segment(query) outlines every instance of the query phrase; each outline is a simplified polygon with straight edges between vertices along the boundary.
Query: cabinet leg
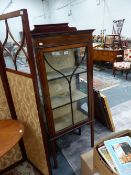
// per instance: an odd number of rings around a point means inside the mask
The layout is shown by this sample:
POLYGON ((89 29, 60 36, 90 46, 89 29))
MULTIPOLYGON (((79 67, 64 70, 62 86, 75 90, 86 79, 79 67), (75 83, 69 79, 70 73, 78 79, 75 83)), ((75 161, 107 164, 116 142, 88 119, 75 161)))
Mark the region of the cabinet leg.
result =
POLYGON ((51 144, 52 156, 54 164, 54 168, 57 169, 58 167, 57 157, 56 152, 56 141, 51 141, 51 144))
POLYGON ((81 128, 78 129, 78 134, 81 135, 81 128))
POLYGON ((94 147, 94 123, 92 123, 90 127, 91 127, 91 147, 94 147))

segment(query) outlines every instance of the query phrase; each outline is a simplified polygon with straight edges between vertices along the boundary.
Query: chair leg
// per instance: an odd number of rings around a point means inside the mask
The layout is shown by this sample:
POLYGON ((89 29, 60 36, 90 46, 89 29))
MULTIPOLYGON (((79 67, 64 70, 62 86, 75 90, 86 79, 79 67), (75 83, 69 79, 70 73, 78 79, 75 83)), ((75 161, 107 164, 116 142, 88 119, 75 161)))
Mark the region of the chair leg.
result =
POLYGON ((113 70, 113 74, 115 78, 116 73, 114 72, 116 71, 114 67, 113 70))
POLYGON ((51 145, 52 155, 54 163, 54 168, 57 169, 58 167, 57 157, 56 152, 56 141, 54 139, 52 142, 51 140, 51 145))
POLYGON ((81 128, 78 129, 78 134, 81 135, 81 128))
POLYGON ((91 132, 91 147, 94 147, 94 124, 93 122, 90 126, 91 132))
POLYGON ((121 70, 121 75, 123 75, 123 70, 121 70))
POLYGON ((127 79, 128 73, 129 73, 127 69, 126 71, 126 81, 127 79))

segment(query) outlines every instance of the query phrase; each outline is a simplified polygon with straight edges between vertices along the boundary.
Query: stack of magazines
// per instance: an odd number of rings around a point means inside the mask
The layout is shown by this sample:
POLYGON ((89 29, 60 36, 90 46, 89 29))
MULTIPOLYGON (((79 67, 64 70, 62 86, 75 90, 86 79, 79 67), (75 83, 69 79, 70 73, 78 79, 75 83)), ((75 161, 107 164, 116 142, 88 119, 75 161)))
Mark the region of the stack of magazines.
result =
POLYGON ((106 162, 109 165, 113 172, 119 175, 131 175, 131 138, 128 136, 123 136, 125 137, 121 137, 109 140, 104 141, 104 145, 98 148, 98 150, 100 154, 106 162))

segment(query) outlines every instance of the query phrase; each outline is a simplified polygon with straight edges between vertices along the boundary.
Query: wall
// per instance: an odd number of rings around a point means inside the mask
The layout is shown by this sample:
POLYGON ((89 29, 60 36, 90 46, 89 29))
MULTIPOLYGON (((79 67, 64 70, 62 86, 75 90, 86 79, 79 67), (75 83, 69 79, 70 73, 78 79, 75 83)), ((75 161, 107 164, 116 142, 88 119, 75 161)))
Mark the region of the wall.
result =
MULTIPOLYGON (((79 29, 87 29, 91 28, 96 29, 94 33, 99 34, 101 29, 106 29, 106 34, 111 34, 112 30, 112 21, 115 19, 121 19, 125 18, 126 19, 124 25, 122 33, 122 35, 130 37, 131 35, 129 28, 131 28, 131 24, 130 23, 131 19, 130 10, 131 4, 131 0, 78 0, 42 0, 29 0, 24 0, 20 1, 16 0, 12 0, 12 2, 14 3, 8 4, 11 0, 8 0, 4 1, 0 1, 0 12, 1 14, 5 8, 4 14, 5 13, 20 9, 25 8, 28 10, 30 26, 32 30, 34 24, 38 24, 57 23, 68 22, 71 26, 75 26, 79 29), (6 6, 9 4, 9 8, 6 6), (72 13, 71 15, 70 13, 70 9, 72 13)), ((16 25, 16 30, 19 28, 19 25, 16 25)), ((15 23, 17 22, 12 22, 12 26, 14 23, 17 24, 15 23)))
MULTIPOLYGON (((1 0, 0 3, 0 14, 5 13, 3 14, 14 11, 21 9, 27 9, 29 18, 30 28, 33 29, 33 26, 36 24, 42 24, 51 23, 49 22, 48 9, 48 3, 47 1, 37 0, 7 0, 5 1, 1 0)), ((9 23, 12 27, 13 26, 15 25, 15 29, 12 30, 14 31, 10 31, 17 37, 18 41, 20 36, 18 35, 21 30, 22 32, 21 26, 22 26, 19 19, 18 20, 14 19, 16 20, 11 19, 10 21, 9 19, 9 23)), ((4 39, 5 34, 3 34, 4 29, 1 28, 0 33, 0 34, 4 39)), ((0 24, 0 25, 4 26, 1 21, 0 24)))
POLYGON ((51 21, 52 23, 69 22, 70 26, 75 26, 79 29, 87 29, 91 28, 96 29, 95 33, 100 34, 100 30, 102 29, 106 29, 106 34, 111 34, 112 30, 112 21, 117 19, 121 19, 125 18, 125 21, 122 33, 122 35, 127 36, 131 36, 131 33, 129 29, 131 28, 131 22, 130 24, 131 18, 130 11, 131 5, 131 1, 129 0, 105 0, 105 6, 104 4, 104 0, 100 0, 100 5, 98 0, 50 0, 50 15, 51 21), (70 9, 72 11, 72 15, 69 16, 70 9), (71 1, 71 5, 69 5, 70 3, 71 1))
POLYGON ((0 1, 0 14, 4 12, 5 13, 17 10, 22 9, 24 8, 28 10, 28 11, 30 22, 31 27, 33 24, 37 24, 46 23, 49 21, 48 18, 47 12, 48 10, 48 5, 47 1, 37 0, 24 0, 20 1, 16 0, 12 0, 12 4, 11 2, 10 4, 11 0, 8 0, 4 1, 0 1))

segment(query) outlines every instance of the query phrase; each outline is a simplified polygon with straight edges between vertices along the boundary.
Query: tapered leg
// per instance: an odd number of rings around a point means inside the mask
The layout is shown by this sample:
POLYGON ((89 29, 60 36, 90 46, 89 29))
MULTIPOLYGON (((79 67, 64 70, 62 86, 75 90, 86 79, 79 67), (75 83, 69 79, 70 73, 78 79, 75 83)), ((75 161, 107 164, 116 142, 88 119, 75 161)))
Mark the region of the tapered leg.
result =
POLYGON ((115 78, 115 76, 116 72, 115 74, 115 68, 113 68, 113 74, 115 78))
POLYGON ((54 163, 54 167, 55 169, 58 168, 58 165, 56 151, 56 140, 52 140, 54 141, 51 141, 51 147, 52 155, 54 163))
POLYGON ((91 128, 91 147, 94 147, 94 124, 93 122, 90 126, 91 128))
POLYGON ((126 70, 126 79, 127 81, 128 71, 128 70, 126 70))
POLYGON ((79 135, 81 135, 81 128, 79 128, 78 131, 79 131, 79 135))

